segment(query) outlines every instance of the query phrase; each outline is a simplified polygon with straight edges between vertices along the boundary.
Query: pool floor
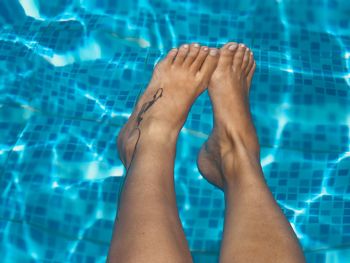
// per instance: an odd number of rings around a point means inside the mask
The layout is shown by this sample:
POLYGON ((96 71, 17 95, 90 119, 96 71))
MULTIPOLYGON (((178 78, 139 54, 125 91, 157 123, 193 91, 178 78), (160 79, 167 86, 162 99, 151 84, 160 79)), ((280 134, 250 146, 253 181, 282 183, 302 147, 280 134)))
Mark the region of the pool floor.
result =
MULTIPOLYGON (((184 43, 196 42, 218 48, 227 41, 243 42, 253 50, 257 65, 250 98, 252 112, 262 150, 261 161, 268 185, 296 233, 310 263, 341 263, 350 262, 350 47, 350 1, 295 0, 237 1, 220 0, 130 1, 108 0, 1 0, 0 8, 0 234, 2 262, 105 262, 117 208, 118 192, 126 172, 118 158, 115 140, 121 127, 127 120, 139 95, 146 87, 155 64, 171 48, 184 43)), ((196 159, 199 149, 210 133, 212 126, 212 111, 208 95, 204 92, 193 106, 179 138, 175 170, 176 192, 180 216, 195 262, 216 262, 222 234, 224 205, 223 194, 201 177, 196 166, 196 159)))

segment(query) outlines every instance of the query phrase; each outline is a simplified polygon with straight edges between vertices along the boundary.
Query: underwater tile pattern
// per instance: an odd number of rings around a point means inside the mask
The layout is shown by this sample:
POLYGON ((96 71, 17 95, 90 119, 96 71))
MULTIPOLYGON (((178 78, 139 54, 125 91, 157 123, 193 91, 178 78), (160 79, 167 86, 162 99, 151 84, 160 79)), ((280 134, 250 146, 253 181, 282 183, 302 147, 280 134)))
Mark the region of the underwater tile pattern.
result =
MULTIPOLYGON (((243 42, 253 50, 258 66, 253 82, 250 100, 254 121, 262 148, 261 161, 267 182, 299 238, 309 263, 340 263, 350 261, 350 146, 350 23, 348 18, 350 2, 343 0, 324 1, 312 0, 269 0, 265 1, 189 0, 162 1, 76 0, 34 1, 2 0, 0 6, 0 232, 2 262, 105 262, 117 207, 118 193, 122 184, 125 172, 117 153, 115 138, 130 114, 138 97, 146 87, 154 66, 170 48, 190 41, 217 47, 228 41, 243 42)), ((200 175, 196 167, 196 156, 212 127, 212 111, 208 96, 205 92, 194 104, 179 138, 175 172, 176 192, 180 215, 195 263, 217 262, 223 225, 224 205, 222 192, 207 183, 200 175)))

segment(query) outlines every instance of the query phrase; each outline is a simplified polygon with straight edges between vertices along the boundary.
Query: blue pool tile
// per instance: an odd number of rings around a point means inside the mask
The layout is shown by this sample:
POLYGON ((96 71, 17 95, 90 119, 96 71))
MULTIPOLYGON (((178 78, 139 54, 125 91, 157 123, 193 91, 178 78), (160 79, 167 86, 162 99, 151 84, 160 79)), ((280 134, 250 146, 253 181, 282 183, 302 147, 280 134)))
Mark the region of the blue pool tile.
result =
MULTIPOLYGON (((267 183, 298 236, 310 263, 336 263, 349 261, 350 257, 346 246, 350 242, 349 165, 349 94, 350 44, 348 15, 350 8, 348 1, 256 1, 198 0, 148 1, 85 0, 81 1, 22 1, 2 0, 0 5, 0 188, 3 194, 0 199, 0 241, 5 244, 0 250, 5 262, 101 262, 105 260, 117 207, 118 195, 125 173, 117 154, 115 139, 121 127, 127 120, 139 96, 146 88, 155 64, 173 47, 192 42, 218 47, 228 41, 242 42, 252 49, 257 63, 257 68, 251 89, 250 104, 262 151, 261 160, 267 183)), ((224 211, 223 193, 203 180, 196 167, 196 155, 212 129, 212 110, 209 97, 206 91, 194 104, 180 136, 175 171, 176 195, 181 219, 195 262, 203 263, 217 261, 222 234, 224 211)))
POLYGON ((3 263, 20 262, 52 262, 56 263, 69 261, 70 262, 92 262, 92 259, 101 261, 106 260, 106 256, 108 249, 108 243, 99 242, 96 240, 91 240, 83 238, 78 238, 62 233, 60 233, 54 229, 48 229, 40 225, 34 224, 24 221, 6 221, 2 220, 0 227, 1 232, 0 236, 7 245, 1 246, 0 251, 4 258, 3 263), (9 248, 16 245, 16 251, 11 251, 9 248), (47 249, 40 249, 44 244, 47 249), (4 230, 11 230, 5 233, 4 230))
POLYGON ((31 117, 32 112, 25 110, 24 108, 12 107, 0 103, 0 135, 1 133, 0 142, 0 175, 2 176, 3 173, 5 173, 5 168, 8 158, 12 151, 20 150, 21 147, 15 147, 18 139, 25 126, 26 120, 31 117))
POLYGON ((110 237, 112 224, 101 223, 106 216, 112 223, 115 215, 118 192, 122 181, 123 169, 117 158, 115 138, 120 128, 103 123, 74 120, 43 116, 38 114, 31 117, 21 133, 15 145, 17 151, 12 151, 5 166, 5 172, 0 181, 3 188, 8 194, 8 198, 0 198, 2 205, 0 211, 1 217, 10 220, 25 220, 30 223, 37 224, 76 236, 80 236, 84 232, 86 236, 91 235, 90 228, 98 227, 100 235, 93 234, 95 238, 99 236, 106 243, 110 237), (55 171, 56 176, 52 178, 47 176, 47 171, 55 171), (90 216, 82 220, 81 211, 90 216), (100 206, 95 204, 98 199, 102 202, 100 206), (82 230, 82 224, 86 225, 87 230, 82 230), (63 193, 68 194, 67 198, 62 198, 63 193), (69 207, 66 213, 59 212, 69 207), (29 193, 28 189, 35 190, 29 193), (49 139, 54 135, 54 140, 49 139))

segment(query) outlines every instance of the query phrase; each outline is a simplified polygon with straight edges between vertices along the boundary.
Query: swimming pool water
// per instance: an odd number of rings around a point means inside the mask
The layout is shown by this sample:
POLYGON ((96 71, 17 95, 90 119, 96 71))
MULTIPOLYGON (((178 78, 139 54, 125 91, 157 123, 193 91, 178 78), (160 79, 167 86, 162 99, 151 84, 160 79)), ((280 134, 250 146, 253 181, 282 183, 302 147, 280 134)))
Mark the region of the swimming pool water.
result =
MULTIPOLYGON (((212 46, 219 46, 228 41, 243 42, 252 48, 258 65, 253 84, 250 98, 254 119, 262 149, 262 164, 268 184, 299 238, 309 263, 337 263, 350 262, 350 99, 350 2, 346 0, 249 0, 245 1, 213 0, 140 0, 130 1, 108 0, 1 0, 0 5, 0 252, 2 262, 105 262, 116 210, 117 194, 125 173, 117 156, 115 137, 127 119, 139 94, 146 86, 155 63, 172 47, 187 42, 197 42, 212 46)), ((215 262, 222 232, 224 203, 222 193, 210 185, 199 175, 195 162, 199 148, 211 130, 212 111, 207 94, 203 94, 194 105, 180 136, 176 161, 175 176, 178 205, 184 229, 196 262, 215 262)))

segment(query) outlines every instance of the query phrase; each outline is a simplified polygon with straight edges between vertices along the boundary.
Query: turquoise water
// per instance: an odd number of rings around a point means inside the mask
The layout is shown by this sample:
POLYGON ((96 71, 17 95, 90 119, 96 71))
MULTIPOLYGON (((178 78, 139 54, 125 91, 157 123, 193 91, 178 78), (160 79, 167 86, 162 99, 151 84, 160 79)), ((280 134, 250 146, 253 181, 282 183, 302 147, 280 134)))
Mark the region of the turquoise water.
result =
MULTIPOLYGON (((219 46, 228 41, 243 42, 253 49, 258 65, 250 96, 254 119, 262 149, 262 164, 268 184, 299 238, 310 263, 350 263, 350 144, 350 99, 350 2, 345 0, 269 0, 265 1, 191 0, 164 1, 68 0, 1 0, 0 8, 0 234, 2 262, 105 262, 116 210, 117 194, 125 173, 117 155, 115 140, 121 126, 127 119, 139 94, 146 86, 155 63, 172 47, 187 42, 197 42, 212 46, 219 46)), ((194 105, 179 139, 175 173, 176 189, 180 216, 196 262, 215 262, 222 232, 224 203, 222 193, 210 185, 199 175, 195 162, 200 145, 204 142, 211 129, 212 112, 207 94, 203 94, 194 105)))

